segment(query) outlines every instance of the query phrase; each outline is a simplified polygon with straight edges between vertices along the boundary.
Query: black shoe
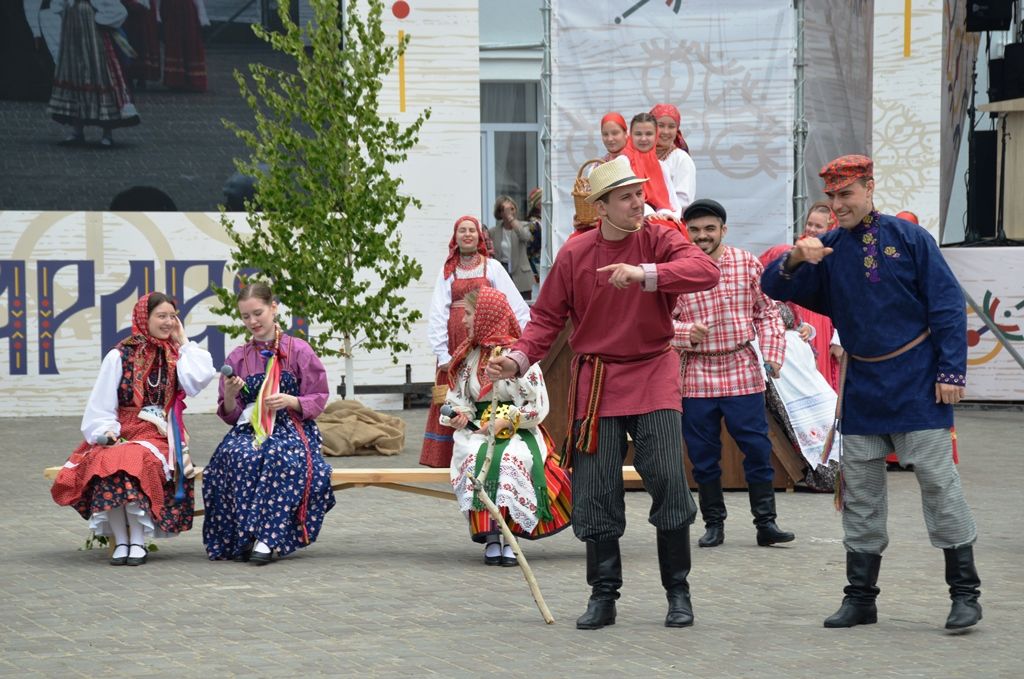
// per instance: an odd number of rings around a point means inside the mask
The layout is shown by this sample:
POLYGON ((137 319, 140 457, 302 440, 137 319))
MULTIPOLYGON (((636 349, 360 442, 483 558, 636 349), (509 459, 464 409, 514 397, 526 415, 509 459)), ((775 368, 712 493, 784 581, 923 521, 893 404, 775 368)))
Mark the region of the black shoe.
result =
POLYGON ((588 602, 587 608, 584 614, 579 617, 576 622, 576 628, 583 630, 591 630, 598 629, 615 624, 616 616, 616 604, 614 599, 595 599, 592 597, 588 602))
POLYGON ((250 558, 254 544, 254 541, 249 541, 242 549, 242 551, 237 554, 233 557, 233 561, 238 562, 248 562, 250 558))
POLYGON ((776 512, 774 488, 771 482, 756 482, 747 484, 751 511, 757 531, 756 539, 759 546, 769 546, 773 544, 791 542, 796 538, 793 533, 781 530, 776 523, 777 516, 776 512))
POLYGON ((952 605, 945 625, 945 629, 963 629, 977 624, 982 618, 982 608, 978 600, 980 596, 980 580, 974 562, 972 545, 963 547, 943 550, 945 559, 945 577, 949 588, 952 605))
POLYGON ((495 566, 502 565, 501 549, 500 542, 494 541, 486 543, 485 547, 484 564, 490 566, 495 566), (495 544, 499 547, 497 556, 487 556, 486 551, 486 547, 492 544, 495 544))
POLYGON ((124 546, 128 546, 129 550, 124 557, 111 557, 109 564, 113 566, 121 566, 126 565, 128 557, 128 553, 130 553, 130 545, 123 543, 119 543, 115 545, 115 552, 118 547, 124 546))
POLYGON ((689 526, 671 531, 657 530, 657 547, 661 579, 668 602, 668 611, 664 623, 666 627, 678 628, 692 626, 694 619, 687 578, 691 568, 691 558, 689 540, 689 526))
POLYGON ((724 543, 724 526, 721 524, 706 525, 705 532, 698 541, 698 546, 702 548, 706 548, 718 546, 724 543))
POLYGON ((593 588, 586 612, 576 620, 577 629, 598 629, 615 623, 616 613, 615 602, 618 598, 622 583, 621 566, 621 558, 618 539, 600 541, 587 541, 587 582, 593 588))
POLYGON ((721 483, 721 478, 698 485, 698 496, 701 515, 705 523, 706 532, 698 541, 698 546, 703 548, 721 545, 724 541, 724 522, 727 515, 721 483))
POLYGON ((849 584, 844 590, 845 596, 839 610, 824 621, 824 628, 846 628, 864 624, 873 624, 877 622, 876 598, 880 590, 876 585, 880 567, 881 555, 877 555, 857 552, 847 552, 847 577, 849 584))
POLYGON ((514 567, 518 566, 518 561, 516 556, 514 553, 510 556, 506 556, 503 552, 500 558, 500 566, 505 567, 514 567))
POLYGON ((252 551, 249 556, 249 562, 258 566, 262 566, 270 563, 272 559, 272 552, 262 552, 252 551))
POLYGON ((129 554, 132 547, 138 546, 144 550, 143 556, 139 557, 131 557, 130 554, 126 559, 126 566, 137 566, 145 564, 147 562, 148 556, 145 545, 137 544, 129 544, 129 554))

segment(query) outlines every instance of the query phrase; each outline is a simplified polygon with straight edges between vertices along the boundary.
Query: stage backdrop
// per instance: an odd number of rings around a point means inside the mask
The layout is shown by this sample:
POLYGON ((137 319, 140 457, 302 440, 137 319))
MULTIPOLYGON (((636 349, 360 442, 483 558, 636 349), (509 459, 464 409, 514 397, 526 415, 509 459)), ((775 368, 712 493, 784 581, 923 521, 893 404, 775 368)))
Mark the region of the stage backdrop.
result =
MULTIPOLYGON (((1024 248, 944 248, 942 252, 961 284, 985 313, 1004 333, 1018 352, 1024 354, 1024 248)), ((967 399, 972 400, 1024 400, 1024 371, 1003 346, 994 337, 982 319, 968 306, 967 310, 968 324, 967 342, 968 348, 967 399)))
POLYGON ((587 2, 553 0, 552 51, 554 228, 556 250, 572 231, 573 201, 570 193, 581 162, 606 154, 600 138, 599 121, 607 111, 619 111, 626 119, 661 102, 675 104, 682 112, 682 128, 697 168, 697 196, 717 199, 729 210, 729 243, 758 252, 774 244, 788 241, 792 207, 792 145, 795 27, 793 11, 789 0, 710 0, 664 1, 598 0, 587 2))
MULTIPOLYGON (((215 213, 24 212, 0 211, 0 401, 5 415, 80 415, 104 354, 130 327, 130 309, 140 293, 150 290, 168 291, 182 303, 182 316, 189 335, 212 351, 217 366, 236 343, 217 332, 208 283, 231 284, 234 277, 228 264, 229 242, 215 213)), ((402 30, 413 38, 404 63, 404 79, 397 72, 385 82, 382 96, 386 112, 405 123, 426 107, 432 108, 432 116, 422 129, 420 142, 400 170, 406 191, 424 202, 421 210, 411 210, 402 228, 403 248, 423 264, 424 276, 405 291, 409 306, 426 312, 435 281, 445 257, 455 217, 479 204, 479 90, 477 0, 418 0, 409 12, 387 11, 384 30, 395 41, 402 30)), ((413 349, 395 365, 381 352, 356 354, 356 379, 360 384, 404 382, 404 363, 413 365, 413 381, 433 380, 434 368, 425 319, 415 325, 407 339, 413 349)), ((190 402, 189 412, 213 412, 216 402, 215 385, 190 402)), ((400 397, 361 397, 371 408, 401 407, 400 397)), ((332 396, 344 370, 342 360, 329 360, 332 396)))

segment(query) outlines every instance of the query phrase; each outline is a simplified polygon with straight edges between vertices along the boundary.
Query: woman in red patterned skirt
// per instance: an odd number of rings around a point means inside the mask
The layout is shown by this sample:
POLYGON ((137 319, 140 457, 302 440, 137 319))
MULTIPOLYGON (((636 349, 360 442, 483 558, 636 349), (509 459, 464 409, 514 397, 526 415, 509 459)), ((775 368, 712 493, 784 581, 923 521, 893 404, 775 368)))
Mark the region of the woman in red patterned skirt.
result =
POLYGON ((207 91, 207 71, 202 31, 202 27, 210 24, 203 0, 159 0, 159 8, 160 20, 163 26, 164 49, 164 83, 168 88, 202 92, 207 91))
MULTIPOLYGON (((505 294, 521 327, 525 327, 530 317, 529 308, 501 263, 488 257, 483 231, 478 220, 470 216, 464 216, 457 219, 449 245, 449 253, 436 283, 428 318, 430 344, 438 362, 434 385, 443 389, 449 384, 447 371, 453 351, 466 339, 466 331, 463 325, 464 305, 463 299, 469 292, 484 286, 494 287, 505 294)), ((453 429, 439 424, 440 404, 435 402, 428 413, 420 464, 431 467, 448 467, 452 458, 453 429)))
POLYGON ((82 420, 81 431, 86 440, 69 457, 50 491, 58 505, 75 507, 96 535, 112 536, 116 545, 110 565, 140 565, 146 562, 145 537, 167 537, 191 529, 194 510, 193 488, 187 451, 187 436, 180 422, 185 396, 198 394, 216 375, 209 352, 189 341, 177 316, 176 302, 162 293, 156 292, 142 296, 133 309, 132 333, 105 356, 82 420))

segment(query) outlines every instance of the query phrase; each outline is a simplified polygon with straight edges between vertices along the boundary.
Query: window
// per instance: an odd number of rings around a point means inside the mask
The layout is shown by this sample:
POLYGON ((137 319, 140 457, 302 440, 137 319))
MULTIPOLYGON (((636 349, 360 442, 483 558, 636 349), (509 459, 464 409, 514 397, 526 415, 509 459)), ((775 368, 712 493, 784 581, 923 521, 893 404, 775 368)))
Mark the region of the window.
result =
POLYGON ((492 209, 498 195, 508 194, 517 202, 521 219, 526 217, 526 199, 530 191, 540 185, 541 169, 539 82, 481 82, 481 152, 482 174, 481 213, 482 221, 490 226, 495 224, 492 209))

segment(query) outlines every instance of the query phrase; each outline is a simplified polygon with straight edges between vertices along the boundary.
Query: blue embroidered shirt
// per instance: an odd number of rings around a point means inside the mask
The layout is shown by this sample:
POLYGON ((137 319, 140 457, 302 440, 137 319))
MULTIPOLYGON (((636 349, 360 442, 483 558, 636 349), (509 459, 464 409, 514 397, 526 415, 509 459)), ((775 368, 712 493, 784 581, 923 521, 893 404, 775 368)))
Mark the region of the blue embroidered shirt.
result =
POLYGON ((801 263, 791 273, 784 270, 784 256, 766 268, 761 281, 764 291, 776 300, 791 301, 832 318, 844 349, 855 356, 876 357, 893 352, 930 329, 930 338, 896 358, 878 362, 849 361, 843 409, 842 433, 858 435, 882 434, 952 427, 953 406, 935 403, 935 382, 965 386, 966 373, 966 324, 965 301, 957 282, 931 235, 923 227, 874 211, 854 229, 836 229, 821 236, 821 242, 834 250, 818 264, 801 263))

